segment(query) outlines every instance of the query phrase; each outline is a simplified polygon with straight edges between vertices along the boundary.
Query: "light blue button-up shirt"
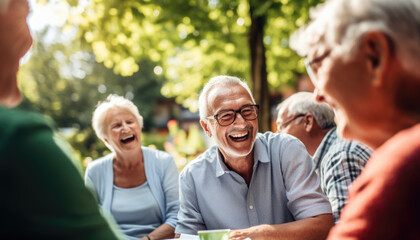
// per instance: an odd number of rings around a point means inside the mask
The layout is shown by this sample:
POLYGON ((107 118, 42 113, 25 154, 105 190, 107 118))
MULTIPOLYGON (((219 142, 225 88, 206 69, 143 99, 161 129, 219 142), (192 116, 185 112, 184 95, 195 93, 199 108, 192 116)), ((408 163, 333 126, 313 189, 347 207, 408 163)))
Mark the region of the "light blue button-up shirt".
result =
POLYGON ((181 234, 197 234, 197 230, 226 229, 240 229, 262 224, 276 224, 285 223, 331 212, 331 207, 326 197, 321 191, 318 177, 314 170, 313 162, 304 145, 297 139, 289 135, 268 132, 264 134, 258 134, 254 146, 254 162, 252 178, 249 187, 240 175, 226 167, 216 145, 210 148, 186 166, 180 175, 180 210, 178 216, 178 221, 175 232, 181 234))

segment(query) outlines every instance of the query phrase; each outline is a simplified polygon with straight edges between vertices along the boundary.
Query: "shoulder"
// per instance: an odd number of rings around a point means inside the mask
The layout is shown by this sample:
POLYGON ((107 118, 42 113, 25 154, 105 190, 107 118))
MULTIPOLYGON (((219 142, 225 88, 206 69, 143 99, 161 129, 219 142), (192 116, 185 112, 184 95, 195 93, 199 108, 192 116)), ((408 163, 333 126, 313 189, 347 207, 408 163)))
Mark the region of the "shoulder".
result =
POLYGON ((264 133, 258 133, 257 135, 256 142, 259 142, 266 145, 275 145, 296 144, 300 144, 301 142, 295 137, 291 135, 283 133, 274 133, 270 131, 268 131, 264 133))
POLYGON ((269 131, 264 133, 258 133, 255 143, 255 148, 257 148, 257 151, 261 151, 261 149, 264 149, 268 152, 275 152, 280 154, 289 153, 293 153, 291 152, 306 150, 305 146, 303 144, 300 140, 293 136, 288 134, 282 133, 274 133, 269 131))
POLYGON ((87 175, 102 174, 103 174, 107 171, 104 170, 110 165, 112 166, 113 156, 114 158, 114 153, 110 153, 110 154, 95 160, 91 162, 87 165, 86 172, 87 175))
POLYGON ((202 176, 207 173, 215 171, 218 151, 218 149, 216 145, 214 145, 201 154, 196 158, 187 164, 181 172, 179 177, 183 178, 187 176, 197 175, 201 175, 202 176))
MULTIPOLYGON (((420 161, 417 160, 420 159, 420 140, 418 140, 420 135, 420 124, 418 124, 411 128, 401 131, 395 135, 391 138, 375 151, 372 159, 380 159, 389 161, 387 167, 404 167, 410 168, 409 165, 414 164, 418 167, 420 167, 420 161)), ((385 166, 385 164, 381 164, 385 166)))
POLYGON ((420 145, 420 141, 415 141, 416 138, 417 140, 420 133, 420 124, 418 124, 408 129, 403 130, 399 132, 382 145, 378 150, 379 151, 384 151, 384 152, 398 148, 402 148, 417 149, 420 145))
POLYGON ((168 153, 167 152, 142 146, 142 150, 144 155, 147 157, 156 159, 159 161, 173 161, 173 157, 168 153))
POLYGON ((164 169, 171 165, 175 163, 173 158, 169 153, 159 150, 153 149, 146 147, 142 146, 142 150, 144 159, 148 164, 156 166, 161 169, 164 169))
POLYGON ((0 107, 0 152, 9 152, 14 151, 22 153, 20 149, 24 149, 27 151, 35 151, 41 149, 38 147, 45 147, 46 144, 50 145, 53 141, 54 131, 54 125, 52 121, 37 113, 15 109, 6 109, 0 107))
POLYGON ((325 157, 333 158, 352 159, 359 161, 366 162, 369 160, 371 154, 372 154, 373 150, 367 146, 357 141, 351 140, 342 139, 342 138, 336 135, 334 139, 334 143, 333 141, 330 146, 325 157))
POLYGON ((40 114, 33 112, 16 109, 8 109, 0 108, 0 117, 1 135, 16 133, 27 133, 38 128, 43 128, 51 130, 55 129, 55 126, 52 120, 47 118, 40 114))

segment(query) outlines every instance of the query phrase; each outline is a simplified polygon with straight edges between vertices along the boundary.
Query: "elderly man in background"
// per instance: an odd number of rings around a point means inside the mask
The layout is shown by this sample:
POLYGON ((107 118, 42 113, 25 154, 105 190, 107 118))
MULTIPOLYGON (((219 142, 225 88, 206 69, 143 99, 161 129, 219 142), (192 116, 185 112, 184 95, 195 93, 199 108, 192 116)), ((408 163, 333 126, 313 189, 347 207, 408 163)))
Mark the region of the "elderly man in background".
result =
POLYGON ((207 135, 215 140, 216 144, 186 166, 180 175, 180 206, 179 219, 175 232, 179 234, 196 234, 198 230, 232 229, 230 240, 250 238, 254 240, 283 238, 292 239, 324 239, 333 224, 330 204, 320 188, 319 179, 315 172, 310 156, 301 142, 286 134, 277 134, 273 133, 257 134, 258 119, 258 107, 246 83, 235 77, 219 76, 210 80, 205 86, 199 98, 200 122, 207 135))
POLYGON ((350 185, 359 175, 370 157, 372 150, 368 147, 356 141, 347 141, 340 138, 337 134, 334 119, 334 112, 327 104, 315 102, 314 93, 306 92, 300 92, 294 94, 278 105, 277 131, 290 134, 296 137, 302 141, 313 158, 317 174, 319 175, 321 182, 321 187, 331 203, 335 222, 338 221, 341 211, 348 199, 347 195, 350 185))
POLYGON ((353 184, 349 193, 349 201, 341 214, 340 221, 332 230, 328 239, 419 239, 420 193, 419 177, 420 167, 420 16, 420 1, 416 0, 329 0, 311 12, 312 22, 291 37, 292 48, 302 55, 307 55, 306 67, 316 88, 316 97, 318 101, 326 102, 335 109, 339 135, 346 138, 359 140, 374 148, 375 152, 363 172, 353 184))

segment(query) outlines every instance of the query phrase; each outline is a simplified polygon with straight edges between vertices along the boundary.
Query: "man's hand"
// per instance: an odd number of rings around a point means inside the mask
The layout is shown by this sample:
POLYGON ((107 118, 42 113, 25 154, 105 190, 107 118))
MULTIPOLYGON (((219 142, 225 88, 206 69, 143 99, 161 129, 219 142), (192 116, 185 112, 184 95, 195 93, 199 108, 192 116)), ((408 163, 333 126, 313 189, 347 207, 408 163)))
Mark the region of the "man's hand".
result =
POLYGON ((256 226, 244 229, 236 230, 232 230, 230 233, 230 240, 241 240, 246 239, 248 238, 253 240, 264 239, 264 231, 268 229, 269 227, 269 225, 260 225, 256 226))
POLYGON ((299 240, 303 239, 312 240, 318 240, 325 239, 330 229, 334 225, 332 214, 323 214, 316 216, 307 218, 292 222, 281 224, 277 224, 271 225, 265 224, 243 229, 236 230, 232 230, 230 234, 230 240, 242 240, 248 238, 252 240, 265 240, 278 239, 280 238, 286 240, 299 240))

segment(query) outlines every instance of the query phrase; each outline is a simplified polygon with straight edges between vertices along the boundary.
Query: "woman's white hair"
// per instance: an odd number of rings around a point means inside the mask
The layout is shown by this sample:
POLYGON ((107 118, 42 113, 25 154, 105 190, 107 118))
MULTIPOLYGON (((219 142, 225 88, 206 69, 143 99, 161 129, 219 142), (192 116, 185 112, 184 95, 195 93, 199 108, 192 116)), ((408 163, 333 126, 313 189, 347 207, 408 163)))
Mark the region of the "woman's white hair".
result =
POLYGON ((97 136, 104 142, 106 146, 112 150, 111 146, 105 142, 105 138, 107 135, 106 127, 105 123, 105 119, 109 110, 114 109, 119 109, 123 108, 129 111, 134 115, 138 122, 141 129, 143 126, 143 118, 140 114, 137 107, 129 100, 121 96, 114 94, 110 94, 103 102, 99 102, 94 111, 92 119, 92 126, 97 136))
POLYGON ((8 8, 10 1, 11 0, 0 0, 0 13, 5 12, 8 8))
POLYGON ((244 88, 249 94, 252 100, 253 104, 255 104, 255 101, 253 96, 246 82, 243 81, 236 77, 230 76, 221 75, 212 78, 206 83, 203 89, 200 94, 199 99, 199 110, 200 118, 201 120, 205 120, 208 115, 209 108, 208 97, 209 92, 216 86, 232 87, 233 86, 238 85, 244 88))
POLYGON ((316 122, 321 129, 328 129, 335 126, 334 117, 334 111, 325 103, 320 103, 316 102, 314 94, 309 92, 299 92, 292 95, 282 102, 277 106, 278 114, 283 114, 287 110, 288 117, 291 116, 295 116, 299 114, 305 114, 309 113, 313 115, 316 122))
POLYGON ((326 47, 333 50, 334 54, 339 53, 345 60, 353 57, 354 49, 358 47, 362 36, 368 32, 377 31, 384 33, 391 39, 397 55, 406 69, 418 71, 420 51, 420 0, 328 0, 310 11, 310 15, 312 22, 307 26, 302 28, 292 35, 290 41, 290 47, 302 56, 308 55, 310 49, 316 46, 326 47))

